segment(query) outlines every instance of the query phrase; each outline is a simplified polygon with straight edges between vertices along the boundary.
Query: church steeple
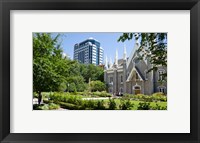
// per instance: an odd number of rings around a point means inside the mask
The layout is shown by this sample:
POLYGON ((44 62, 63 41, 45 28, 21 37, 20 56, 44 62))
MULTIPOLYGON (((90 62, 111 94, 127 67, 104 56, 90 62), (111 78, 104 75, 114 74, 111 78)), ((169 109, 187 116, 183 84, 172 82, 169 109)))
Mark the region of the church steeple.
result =
POLYGON ((126 45, 124 43, 124 50, 123 59, 126 60, 127 58, 126 49, 126 45))
POLYGON ((112 61, 111 56, 108 63, 108 68, 112 68, 112 61))
POLYGON ((107 56, 106 54, 105 63, 105 69, 108 69, 108 61, 107 56))

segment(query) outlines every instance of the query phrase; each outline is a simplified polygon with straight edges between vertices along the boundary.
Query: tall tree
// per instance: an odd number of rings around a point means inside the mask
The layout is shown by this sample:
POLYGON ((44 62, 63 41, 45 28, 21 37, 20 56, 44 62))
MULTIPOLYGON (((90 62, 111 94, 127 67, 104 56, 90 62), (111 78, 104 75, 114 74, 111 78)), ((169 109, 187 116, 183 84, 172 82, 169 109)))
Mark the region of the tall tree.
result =
POLYGON ((57 67, 63 67, 59 65, 62 61, 62 50, 58 41, 59 35, 58 35, 54 37, 49 33, 37 33, 33 35, 33 90, 38 93, 39 97, 38 100, 40 101, 42 97, 41 92, 44 91, 52 91, 57 90, 60 84, 64 82, 65 78, 62 74, 59 73, 60 68, 57 67))

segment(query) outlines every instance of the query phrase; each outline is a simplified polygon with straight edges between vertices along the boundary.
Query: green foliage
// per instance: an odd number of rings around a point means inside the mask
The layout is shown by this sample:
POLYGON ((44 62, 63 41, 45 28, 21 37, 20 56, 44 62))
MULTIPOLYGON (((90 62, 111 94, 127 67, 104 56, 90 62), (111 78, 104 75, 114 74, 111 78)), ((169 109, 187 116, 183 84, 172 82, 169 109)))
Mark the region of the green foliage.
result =
POLYGON ((84 78, 81 76, 71 76, 67 78, 67 83, 69 86, 68 88, 67 86, 67 91, 74 92, 79 91, 77 92, 81 92, 85 90, 86 88, 87 90, 87 85, 84 81, 84 78))
POLYGON ((138 110, 147 110, 151 109, 150 104, 149 102, 140 102, 138 108, 138 110))
POLYGON ((161 92, 157 92, 159 93, 154 93, 152 96, 152 97, 154 101, 161 101, 166 102, 167 100, 167 96, 166 96, 161 92))
POLYGON ((47 33, 37 33, 33 35, 33 88, 35 92, 40 93, 43 91, 56 91, 58 87, 65 79, 63 75, 61 74, 63 73, 60 62, 62 62, 62 50, 58 42, 59 35, 52 37, 51 34, 47 33))
POLYGON ((114 99, 109 99, 109 108, 110 110, 114 110, 118 108, 117 107, 116 103, 114 99))
POLYGON ((71 83, 70 85, 69 83, 69 86, 67 90, 67 91, 72 92, 76 92, 77 91, 75 83, 71 83))
POLYGON ((154 110, 167 110, 167 106, 162 107, 162 106, 157 103, 156 102, 156 106, 151 106, 151 109, 154 110))
POLYGON ((120 102, 119 108, 122 110, 132 110, 130 109, 134 106, 131 102, 130 99, 125 99, 127 100, 121 99, 120 102))
POLYGON ((66 89, 67 88, 66 83, 65 84, 64 82, 60 84, 58 88, 59 93, 60 92, 64 92, 66 89))
POLYGON ((167 101, 167 96, 166 96, 161 92, 157 92, 159 93, 155 93, 152 95, 146 95, 140 94, 134 95, 130 94, 126 94, 121 98, 125 98, 128 99, 141 101, 148 102, 160 101, 165 102, 167 101))
POLYGON ((102 68, 98 66, 96 66, 92 64, 87 64, 89 65, 84 64, 80 64, 80 73, 88 84, 90 78, 92 81, 98 80, 102 82, 104 81, 104 73, 103 68, 102 68))
POLYGON ((106 86, 105 83, 102 82, 97 80, 98 81, 91 81, 89 87, 90 85, 91 91, 105 91, 106 90, 106 86))
POLYGON ((50 100, 53 100, 55 102, 66 102, 74 104, 81 104, 82 100, 81 101, 82 97, 81 96, 75 95, 70 95, 70 93, 55 93, 50 95, 50 100))
POLYGON ((101 91, 103 92, 96 91, 98 92, 92 92, 89 94, 93 97, 111 97, 112 95, 111 94, 106 92, 107 91, 101 91))
POLYGON ((103 100, 99 101, 98 99, 97 104, 97 105, 95 109, 100 110, 105 110, 107 108, 103 105, 105 104, 103 100))
POLYGON ((60 108, 60 106, 54 103, 50 103, 48 104, 34 105, 33 108, 35 110, 55 110, 60 108))
POLYGON ((38 94, 35 92, 33 92, 33 96, 34 98, 38 98, 38 94))
POLYGON ((59 109, 60 107, 60 106, 54 103, 50 103, 48 104, 49 110, 59 109))
POLYGON ((71 103, 61 102, 57 102, 62 108, 72 110, 77 110, 81 109, 81 106, 76 105, 71 103))

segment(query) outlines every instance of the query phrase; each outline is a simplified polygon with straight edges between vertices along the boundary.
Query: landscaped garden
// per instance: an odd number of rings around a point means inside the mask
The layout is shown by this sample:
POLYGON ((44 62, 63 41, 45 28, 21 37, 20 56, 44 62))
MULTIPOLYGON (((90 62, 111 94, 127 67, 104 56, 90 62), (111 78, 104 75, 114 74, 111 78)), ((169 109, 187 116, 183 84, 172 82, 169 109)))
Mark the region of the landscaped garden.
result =
MULTIPOLYGON (((47 92, 42 93, 43 99, 43 104, 40 105, 36 104, 33 106, 34 110, 54 110, 62 108, 62 109, 73 110, 167 110, 167 98, 164 94, 160 93, 156 93, 152 95, 146 95, 140 94, 136 95, 126 94, 124 96, 120 97, 112 97, 112 95, 104 91, 102 92, 78 92, 74 93, 64 92, 47 92)), ((37 95, 35 92, 34 96, 37 97, 37 95)))
MULTIPOLYGON (((93 64, 84 64, 76 60, 73 60, 68 57, 63 55, 63 50, 60 41, 62 41, 59 34, 43 33, 35 33, 33 36, 33 89, 34 93, 33 104, 33 109, 36 110, 167 110, 167 96, 161 93, 155 93, 152 95, 145 95, 139 94, 137 95, 125 94, 122 96, 114 96, 107 92, 110 85, 104 82, 104 66, 96 66, 93 64)), ((150 70, 156 70, 158 67, 154 67, 150 70)), ((125 39, 127 38, 127 34, 125 34, 125 39)), ((160 56, 157 54, 156 58, 160 56)), ((153 61, 157 61, 154 58, 153 61)), ((161 63, 164 65, 167 63, 161 63)), ((159 65, 161 64, 159 61, 159 65)), ((163 37, 162 35, 159 36, 163 37)))

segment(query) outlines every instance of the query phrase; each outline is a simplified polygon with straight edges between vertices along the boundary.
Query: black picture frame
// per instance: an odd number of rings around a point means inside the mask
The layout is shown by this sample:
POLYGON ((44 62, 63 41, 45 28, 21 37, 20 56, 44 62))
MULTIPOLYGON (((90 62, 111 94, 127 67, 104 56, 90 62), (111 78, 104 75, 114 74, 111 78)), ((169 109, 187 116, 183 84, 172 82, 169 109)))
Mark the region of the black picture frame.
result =
POLYGON ((162 143, 200 143, 200 99, 199 95, 200 91, 200 77, 198 73, 200 70, 200 50, 200 4, 199 0, 0 0, 0 141, 3 143, 15 143, 28 142, 32 143, 39 142, 72 142, 76 143, 83 142, 81 143, 92 142, 103 142, 107 143, 116 142, 151 143, 157 142, 162 143), (110 134, 103 133, 99 134, 95 133, 87 133, 83 134, 79 133, 70 133, 66 134, 58 133, 47 134, 31 133, 10 133, 10 83, 13 81, 10 81, 10 19, 10 10, 190 10, 190 58, 190 106, 190 121, 191 133, 161 133, 163 134, 155 133, 151 134, 147 133, 146 134, 140 133, 135 134, 127 133, 108 133, 110 134))

